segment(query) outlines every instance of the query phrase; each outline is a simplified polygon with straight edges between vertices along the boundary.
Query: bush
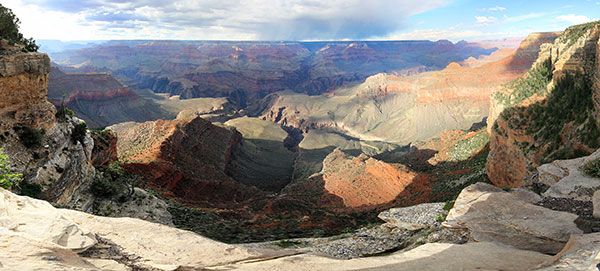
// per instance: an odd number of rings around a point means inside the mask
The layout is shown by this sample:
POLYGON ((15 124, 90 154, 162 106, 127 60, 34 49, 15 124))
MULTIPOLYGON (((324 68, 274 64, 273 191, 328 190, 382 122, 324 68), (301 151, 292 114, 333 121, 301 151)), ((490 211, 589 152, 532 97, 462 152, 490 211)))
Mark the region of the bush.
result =
POLYGON ((0 148, 0 187, 7 189, 11 189, 14 185, 18 185, 22 180, 22 174, 17 174, 10 164, 10 161, 8 155, 5 155, 2 148, 0 148))
POLYGON ((67 118, 67 116, 73 117, 75 112, 70 109, 65 107, 60 107, 62 108, 58 109, 55 115, 55 116, 59 121, 63 121, 64 122, 67 118))
POLYGON ((0 4, 0 38, 5 39, 11 44, 23 44, 23 52, 37 52, 39 47, 32 38, 26 39, 19 31, 20 20, 16 16, 11 9, 7 8, 0 4))
POLYGON ((42 129, 37 129, 29 127, 16 127, 15 130, 17 131, 20 140, 23 145, 28 148, 35 148, 41 146, 43 142, 46 130, 42 129))
POLYGON ((82 144, 84 144, 85 137, 87 133, 88 127, 87 129, 87 125, 85 122, 81 122, 81 123, 76 124, 73 129, 71 135, 72 142, 75 143, 79 142, 82 144))
POLYGON ((105 172, 101 175, 96 176, 92 182, 90 188, 90 192, 94 195, 98 197, 107 198, 113 198, 117 196, 122 195, 127 190, 128 184, 132 181, 133 177, 130 173, 126 172, 118 163, 112 163, 105 172))
POLYGON ((599 178, 600 178, 600 159, 596 159, 596 160, 591 161, 584 165, 581 169, 588 175, 592 177, 599 178))
POLYGON ((41 193, 41 187, 40 185, 36 183, 26 182, 21 182, 19 186, 20 190, 20 195, 28 196, 34 198, 39 198, 39 197, 41 193))

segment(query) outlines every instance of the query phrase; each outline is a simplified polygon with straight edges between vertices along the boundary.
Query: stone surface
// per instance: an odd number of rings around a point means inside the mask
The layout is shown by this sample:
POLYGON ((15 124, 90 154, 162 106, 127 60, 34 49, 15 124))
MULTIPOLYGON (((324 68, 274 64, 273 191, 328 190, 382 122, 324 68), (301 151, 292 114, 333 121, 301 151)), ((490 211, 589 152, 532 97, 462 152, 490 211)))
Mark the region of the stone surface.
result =
POLYGON ((588 176, 588 175, 580 169, 589 162, 600 158, 600 150, 588 156, 569 160, 561 160, 555 161, 545 168, 556 168, 552 171, 540 172, 538 178, 547 179, 558 179, 558 182, 552 184, 548 190, 542 194, 544 197, 565 198, 583 201, 592 201, 592 198, 595 191, 600 190, 600 179, 588 176))
POLYGON ((117 145, 118 139, 116 133, 110 130, 104 130, 97 132, 92 132, 91 135, 94 141, 94 146, 92 151, 91 158, 93 166, 98 169, 102 169, 106 168, 111 164, 118 160, 117 145))
MULTIPOLYGON (((534 127, 535 120, 530 119, 530 113, 522 114, 527 107, 548 97, 550 91, 543 91, 531 96, 517 104, 509 105, 504 97, 517 97, 525 93, 511 93, 516 90, 505 88, 491 96, 491 111, 487 129, 491 133, 490 150, 487 162, 486 171, 491 182, 500 187, 518 187, 528 182, 530 177, 534 174, 533 170, 549 159, 563 156, 571 151, 589 153, 593 152, 595 148, 581 137, 581 123, 577 123, 573 120, 564 122, 559 141, 541 139, 538 131, 542 131, 545 127, 534 127), (519 110, 505 111, 506 107, 523 107, 519 110), (499 116, 502 111, 508 112, 503 116, 499 116)), ((595 75, 592 79, 593 85, 590 98, 595 105, 588 120, 597 122, 600 118, 600 87, 598 77, 599 64, 593 60, 600 54, 599 38, 600 34, 600 25, 598 24, 578 34, 574 34, 568 29, 551 42, 539 46, 539 54, 532 67, 536 67, 548 60, 552 66, 553 76, 546 89, 551 90, 558 80, 568 73, 586 73, 595 75), (578 40, 568 40, 575 35, 578 40)), ((538 181, 550 186, 557 179, 550 176, 562 175, 555 168, 545 167, 539 170, 549 173, 538 181)))
POLYGON ((95 175, 96 171, 91 162, 92 151, 94 144, 89 132, 85 136, 82 142, 72 140, 71 135, 75 124, 82 121, 76 118, 62 122, 58 122, 46 131, 40 146, 28 148, 22 144, 16 132, 12 131, 0 141, 0 145, 10 157, 12 163, 18 171, 23 173, 25 181, 39 185, 42 193, 37 196, 54 203, 67 204, 82 184, 86 183, 95 175))
POLYGON ((22 196, 18 196, 4 189, 0 188, 0 228, 17 233, 22 233, 32 238, 45 242, 53 243, 62 247, 74 250, 84 250, 96 244, 96 241, 91 233, 81 227, 65 216, 46 201, 38 200, 22 196))
POLYGON ((11 51, 11 54, 0 54, 0 98, 0 132, 6 131, 11 129, 15 126, 24 126, 48 129, 55 123, 55 109, 53 105, 46 100, 47 93, 48 75, 50 67, 50 60, 46 54, 40 53, 24 53, 11 51))
POLYGON ((597 219, 600 219, 600 190, 598 190, 594 192, 594 193, 592 201, 593 203, 593 217, 597 219))
POLYGON ((95 216, 73 210, 61 209, 61 213, 83 227, 120 247, 123 253, 139 256, 136 265, 140 267, 173 270, 180 266, 205 267, 245 260, 261 256, 258 252, 231 245, 220 243, 187 231, 149 222, 131 218, 111 218, 95 216))
POLYGON ((563 212, 555 211, 531 204, 510 193, 491 185, 483 183, 476 183, 464 189, 456 200, 454 207, 449 213, 444 225, 453 228, 468 228, 471 232, 471 237, 477 241, 486 241, 497 242, 523 249, 553 254, 559 252, 572 234, 583 233, 574 222, 578 215, 563 212))
POLYGON ((510 247, 487 242, 469 243, 463 245, 451 244, 427 244, 406 252, 399 252, 387 256, 362 258, 347 260, 334 259, 305 254, 280 258, 264 261, 248 262, 231 265, 207 268, 209 270, 284 270, 288 271, 305 270, 325 271, 348 270, 453 270, 527 270, 551 260, 550 256, 531 251, 520 250, 510 247))
POLYGON ((598 266, 600 263, 600 233, 591 233, 593 234, 573 235, 563 249, 558 254, 554 256, 554 262, 549 266, 535 270, 551 271, 566 270, 579 270, 594 271, 598 270, 598 266))
POLYGON ((447 211, 443 210, 444 203, 426 203, 403 208, 393 208, 380 213, 378 217, 388 223, 402 229, 411 230, 416 230, 432 226, 438 222, 438 218, 447 214, 447 211))

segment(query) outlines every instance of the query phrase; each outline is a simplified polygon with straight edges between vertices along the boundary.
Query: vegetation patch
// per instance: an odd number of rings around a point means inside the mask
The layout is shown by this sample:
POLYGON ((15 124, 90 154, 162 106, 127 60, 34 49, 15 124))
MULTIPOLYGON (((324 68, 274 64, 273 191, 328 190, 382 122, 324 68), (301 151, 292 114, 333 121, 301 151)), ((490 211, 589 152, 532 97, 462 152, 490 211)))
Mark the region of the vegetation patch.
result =
POLYGON ((584 23, 586 24, 575 25, 567 28, 560 37, 560 42, 567 43, 567 47, 571 46, 580 38, 592 28, 599 23, 600 23, 600 21, 593 21, 595 22, 584 23))
POLYGON ((15 169, 11 165, 8 155, 4 154, 2 148, 0 148, 0 187, 7 189, 11 189, 15 185, 21 184, 22 179, 22 174, 15 173, 15 169))
POLYGON ((512 90, 510 94, 499 92, 495 92, 493 95, 494 99, 502 104, 507 108, 509 108, 519 104, 528 98, 536 94, 543 95, 547 95, 547 87, 553 76, 552 63, 550 57, 540 65, 529 70, 525 75, 514 80, 506 84, 504 88, 512 90))
POLYGON ((597 178, 600 178, 600 158, 598 159, 597 159, 590 161, 584 165, 581 169, 582 170, 589 176, 597 178))
POLYGON ((20 195, 28 196, 34 198, 39 198, 41 193, 41 187, 39 184, 31 182, 24 181, 19 184, 20 195))
POLYGON ((586 151, 581 149, 574 149, 570 146, 572 141, 582 143, 590 149, 600 148, 600 131, 592 114, 593 110, 592 93, 592 81, 590 75, 578 73, 579 74, 567 74, 556 83, 547 99, 525 107, 517 107, 506 109, 500 116, 507 121, 509 129, 522 129, 526 135, 532 135, 535 143, 522 142, 520 146, 524 152, 534 151, 541 147, 545 148, 544 156, 548 162, 558 159, 570 159, 590 154, 586 151), (570 142, 562 142, 566 140, 570 142))
POLYGON ((20 33, 19 29, 20 25, 20 21, 12 11, 11 9, 7 8, 0 4, 0 39, 6 39, 11 45, 18 44, 23 45, 22 51, 27 52, 37 52, 39 47, 32 38, 27 39, 20 33))
POLYGON ((45 135, 46 131, 43 129, 39 129, 24 126, 20 127, 15 127, 15 132, 16 130, 20 141, 25 147, 30 148, 36 148, 41 146, 44 140, 45 135))
POLYGON ((87 125, 84 121, 74 125, 74 127, 71 134, 71 139, 73 143, 75 143, 80 142, 83 146, 85 138, 88 129, 87 125))
POLYGON ((98 174, 93 180, 90 187, 90 192, 95 196, 102 198, 114 198, 118 197, 120 198, 129 196, 130 193, 126 192, 134 192, 127 189, 132 182, 134 182, 135 178, 132 173, 126 171, 117 163, 113 163, 108 167, 106 171, 101 174, 98 174))

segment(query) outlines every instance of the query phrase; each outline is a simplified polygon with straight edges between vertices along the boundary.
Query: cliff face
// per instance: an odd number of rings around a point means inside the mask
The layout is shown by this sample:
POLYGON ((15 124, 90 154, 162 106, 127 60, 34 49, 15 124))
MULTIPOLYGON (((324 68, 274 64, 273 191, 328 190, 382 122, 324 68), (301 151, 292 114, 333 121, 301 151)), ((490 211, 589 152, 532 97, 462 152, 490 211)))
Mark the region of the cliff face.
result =
POLYGON ((492 95, 491 116, 488 128, 491 134, 491 148, 487 163, 486 171, 491 181, 498 186, 517 187, 523 184, 535 168, 544 162, 575 157, 591 153, 598 145, 598 93, 600 89, 598 83, 599 71, 597 61, 600 29, 597 22, 568 28, 551 43, 541 44, 539 55, 530 72, 522 78, 508 85, 507 88, 492 95))
POLYGON ((80 120, 70 118, 59 122, 55 119, 55 108, 47 99, 48 74, 50 70, 50 60, 46 54, 38 53, 22 53, 17 50, 12 50, 4 41, 0 41, 0 62, 0 131, 4 133, 0 140, 0 145, 11 158, 13 165, 23 174, 26 182, 40 187, 39 197, 61 204, 68 202, 80 185, 90 179, 94 175, 95 170, 90 161, 93 145, 93 139, 87 134, 80 140, 72 140, 71 135, 75 126, 80 120))
MULTIPOLYGON (((54 114, 56 109, 46 99, 47 93, 48 75, 50 67, 50 60, 46 54, 38 53, 22 53, 18 52, 11 54, 2 54, 9 50, 0 50, 0 98, 0 132, 9 130, 16 126, 24 126, 47 129, 53 126, 55 122, 54 114)), ((0 49, 8 46, 5 41, 0 40, 0 49)))
POLYGON ((408 77, 401 77, 389 74, 378 74, 367 78, 364 83, 352 87, 340 88, 328 94, 317 96, 311 96, 287 92, 277 93, 266 97, 258 117, 300 129, 305 132, 311 129, 327 128, 336 129, 352 137, 368 140, 391 142, 404 145, 413 142, 437 136, 445 129, 468 129, 475 123, 481 122, 489 113, 489 97, 492 92, 496 91, 504 84, 518 77, 528 70, 535 59, 531 53, 537 43, 527 39, 521 48, 510 54, 499 60, 462 66, 453 62, 441 71, 423 73, 408 77))
POLYGON ((130 85, 141 89, 148 88, 158 93, 166 93, 184 98, 213 97, 226 97, 241 108, 271 93, 284 90, 291 90, 312 95, 325 93, 352 81, 363 80, 369 76, 385 71, 400 75, 406 75, 424 71, 441 69, 453 61, 460 61, 471 56, 487 54, 495 50, 470 43, 452 43, 448 41, 356 42, 255 42, 129 41, 123 41, 118 44, 110 43, 82 50, 65 52, 57 56, 57 61, 82 70, 110 71, 130 80, 130 85))
MULTIPOLYGON (((528 35, 526 39, 522 41, 519 47, 512 57, 509 58, 508 62, 510 66, 516 67, 524 73, 526 71, 530 69, 532 64, 537 60, 542 44, 551 43, 561 34, 557 32, 548 32, 546 33, 535 33, 528 35)), ((505 109, 504 105, 500 102, 495 100, 495 95, 490 95, 490 106, 489 115, 487 120, 488 126, 487 132, 490 133, 493 125, 501 112, 505 109)), ((501 87, 493 91, 495 92, 500 92, 505 91, 501 87)))
POLYGON ((86 121, 89 127, 94 128, 102 128, 114 124, 129 121, 133 121, 140 122, 164 118, 169 115, 151 102, 143 99, 133 91, 114 78, 111 74, 104 72, 70 73, 65 73, 56 67, 52 67, 49 75, 48 92, 49 100, 57 107, 62 106, 64 94, 64 105, 74 111, 78 117, 86 121))
POLYGON ((232 149, 240 142, 241 136, 237 131, 213 125, 208 121, 198 118, 179 118, 175 120, 162 120, 137 124, 133 123, 123 123, 111 127, 117 134, 119 138, 118 144, 119 158, 123 163, 123 167, 145 177, 148 181, 147 185, 162 191, 167 195, 176 197, 185 201, 208 206, 219 206, 244 201, 252 197, 259 190, 239 184, 225 173, 227 165, 230 161, 232 149))

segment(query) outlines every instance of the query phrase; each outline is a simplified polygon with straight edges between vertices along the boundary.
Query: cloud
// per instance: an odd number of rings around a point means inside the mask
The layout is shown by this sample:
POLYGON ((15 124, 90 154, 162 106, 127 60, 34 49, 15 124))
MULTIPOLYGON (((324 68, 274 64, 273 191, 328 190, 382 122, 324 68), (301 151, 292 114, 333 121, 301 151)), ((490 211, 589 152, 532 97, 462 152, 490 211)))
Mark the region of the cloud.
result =
POLYGON ((512 23, 519 22, 531 19, 542 17, 546 15, 545 13, 530 13, 526 14, 512 17, 505 17, 504 22, 508 23, 512 23))
POLYGON ((482 39, 493 37, 499 37, 507 34, 503 32, 485 32, 473 30, 464 30, 442 29, 423 29, 421 30, 415 30, 411 32, 405 33, 399 33, 391 35, 384 37, 376 38, 379 40, 439 40, 444 39, 456 41, 467 39, 471 40, 482 39))
MULTIPOLYGON (((276 40, 337 39, 361 39, 377 36, 384 36, 404 28, 407 17, 446 5, 450 0, 373 0, 369 1, 355 0, 249 0, 233 1, 211 0, 102 0, 3 0, 12 2, 25 12, 32 9, 76 21, 82 26, 86 25, 94 30, 87 30, 102 36, 111 36, 116 34, 105 32, 113 27, 130 30, 117 33, 126 38, 141 38, 143 34, 151 34, 143 38, 160 38, 166 36, 173 39, 253 39, 276 40)), ((23 24, 29 23, 23 18, 23 24)), ((80 33, 85 36, 90 33, 80 33)))
POLYGON ((487 17, 485 16, 475 16, 476 22, 486 24, 493 23, 497 22, 497 18, 492 16, 487 17))
POLYGON ((591 21, 587 16, 581 15, 570 14, 568 15, 563 15, 556 17, 556 22, 565 22, 571 24, 580 24, 585 23, 591 21))
POLYGON ((496 6, 496 7, 487 8, 479 9, 476 11, 483 12, 489 12, 504 11, 507 9, 505 8, 500 6, 496 6))

